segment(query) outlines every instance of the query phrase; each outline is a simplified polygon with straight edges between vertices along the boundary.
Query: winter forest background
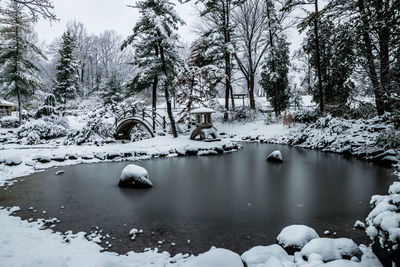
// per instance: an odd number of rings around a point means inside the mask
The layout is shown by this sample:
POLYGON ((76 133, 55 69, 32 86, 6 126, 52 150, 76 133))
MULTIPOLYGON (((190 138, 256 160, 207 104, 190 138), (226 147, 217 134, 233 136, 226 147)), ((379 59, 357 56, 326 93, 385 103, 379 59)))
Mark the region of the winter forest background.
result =
POLYGON ((107 106, 117 108, 123 102, 148 104, 157 109, 157 101, 165 102, 165 109, 168 115, 172 133, 176 136, 181 128, 175 126, 175 120, 181 124, 187 123, 189 111, 196 107, 208 106, 223 112, 225 121, 236 118, 238 113, 264 112, 267 106, 257 103, 257 97, 266 97, 277 117, 290 106, 300 107, 304 105, 301 95, 311 94, 318 107, 316 111, 349 118, 368 118, 397 111, 399 102, 400 78, 399 1, 339 0, 328 1, 266 0, 207 0, 185 1, 192 4, 197 15, 192 26, 194 39, 183 41, 177 29, 186 23, 175 11, 180 2, 143 0, 126 7, 139 16, 129 36, 121 36, 117 30, 109 30, 96 34, 89 32, 83 23, 73 20, 67 23, 64 33, 51 42, 44 43, 34 28, 39 20, 57 24, 57 18, 50 0, 27 1, 23 0, 2 0, 1 4, 0 93, 4 99, 18 103, 21 108, 19 123, 31 117, 53 114, 64 114, 70 110, 91 109, 107 106), (235 107, 233 94, 247 93, 249 108, 235 107), (289 33, 298 30, 297 39, 301 38, 301 45, 289 46, 300 41, 288 38, 289 33), (180 108, 174 118, 173 108, 180 108))

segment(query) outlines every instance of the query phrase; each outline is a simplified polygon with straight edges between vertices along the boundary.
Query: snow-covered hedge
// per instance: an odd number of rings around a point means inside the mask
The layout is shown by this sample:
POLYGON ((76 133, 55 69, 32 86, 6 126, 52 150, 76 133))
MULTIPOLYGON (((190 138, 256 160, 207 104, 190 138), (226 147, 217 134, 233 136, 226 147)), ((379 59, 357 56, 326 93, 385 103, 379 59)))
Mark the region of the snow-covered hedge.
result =
POLYGON ((366 221, 367 225, 366 232, 371 239, 372 240, 379 243, 381 247, 392 253, 399 253, 400 233, 400 182, 395 182, 389 189, 389 195, 377 195, 372 197, 370 204, 373 209, 368 216, 366 221))
POLYGON ((11 116, 7 116, 0 119, 0 127, 3 128, 17 128, 19 125, 19 121, 18 117, 11 116))
POLYGON ((295 122, 302 123, 313 123, 317 121, 319 117, 319 113, 316 111, 312 109, 304 109, 302 110, 298 110, 293 113, 293 117, 295 121, 295 122))
POLYGON ((95 112, 90 113, 86 125, 81 129, 72 131, 68 134, 66 144, 77 144, 79 145, 84 143, 96 141, 100 139, 104 139, 112 137, 114 133, 114 126, 107 117, 106 114, 107 113, 105 109, 102 109, 95 112))
POLYGON ((60 117, 56 116, 49 117, 45 117, 41 119, 29 121, 17 129, 17 134, 20 139, 22 144, 31 145, 39 144, 43 142, 43 140, 47 140, 66 136, 68 133, 68 125, 64 119, 60 117))

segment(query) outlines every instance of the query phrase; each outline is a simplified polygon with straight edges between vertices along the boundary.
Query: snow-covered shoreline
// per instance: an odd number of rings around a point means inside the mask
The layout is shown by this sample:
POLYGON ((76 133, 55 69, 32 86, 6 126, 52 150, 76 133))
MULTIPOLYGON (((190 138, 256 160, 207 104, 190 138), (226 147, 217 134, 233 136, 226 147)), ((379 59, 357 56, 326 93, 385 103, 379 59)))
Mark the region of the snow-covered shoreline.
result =
POLYGON ((180 137, 176 139, 168 136, 163 136, 155 138, 132 143, 121 144, 105 144, 101 146, 91 145, 73 146, 32 146, 6 145, 0 151, 0 187, 8 180, 21 177, 53 167, 59 167, 87 163, 107 162, 116 161, 135 161, 160 157, 173 157, 193 155, 198 155, 201 150, 201 155, 215 154, 219 154, 236 151, 242 147, 238 144, 229 140, 225 140, 210 143, 193 141, 185 136, 180 137))

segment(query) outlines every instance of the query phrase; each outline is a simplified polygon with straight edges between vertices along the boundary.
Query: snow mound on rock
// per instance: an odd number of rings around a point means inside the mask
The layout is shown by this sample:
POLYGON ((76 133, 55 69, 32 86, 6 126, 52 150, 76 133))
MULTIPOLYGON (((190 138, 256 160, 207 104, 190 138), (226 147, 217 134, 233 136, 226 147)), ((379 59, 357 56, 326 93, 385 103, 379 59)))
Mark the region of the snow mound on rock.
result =
POLYGON ((223 267, 243 267, 242 261, 239 255, 229 250, 220 248, 211 248, 209 251, 196 257, 189 260, 180 266, 183 267, 216 267, 214 266, 223 267))
POLYGON ((361 257, 362 252, 355 242, 353 240, 346 238, 330 239, 332 238, 318 238, 312 240, 304 246, 300 252, 303 257, 309 258, 310 255, 314 253, 318 254, 322 256, 322 260, 326 262, 328 261, 339 260, 344 256, 351 258, 355 256, 356 257, 361 257))
POLYGON ((5 155, 3 160, 6 165, 9 166, 16 166, 21 164, 22 162, 22 160, 20 156, 19 155, 15 155, 11 154, 12 155, 5 155))
POLYGON ((142 167, 139 166, 134 164, 129 164, 131 165, 126 166, 123 170, 120 177, 119 186, 126 187, 153 187, 152 183, 148 178, 148 174, 147 170, 142 167))
POLYGON ((283 162, 283 160, 282 155, 280 151, 276 151, 272 152, 267 158, 267 161, 278 162, 283 162))
POLYGON ((267 263, 276 262, 278 259, 282 264, 283 266, 288 267, 295 266, 293 261, 293 257, 289 256, 285 250, 281 246, 274 244, 276 245, 264 246, 258 246, 254 247, 247 251, 242 254, 241 258, 245 263, 247 267, 267 266, 271 266, 265 264, 267 263))
POLYGON ((291 247, 299 249, 303 248, 310 240, 314 239, 319 238, 319 236, 315 230, 307 226, 303 225, 290 225, 292 226, 285 227, 280 233, 277 238, 278 243, 284 247, 291 247))

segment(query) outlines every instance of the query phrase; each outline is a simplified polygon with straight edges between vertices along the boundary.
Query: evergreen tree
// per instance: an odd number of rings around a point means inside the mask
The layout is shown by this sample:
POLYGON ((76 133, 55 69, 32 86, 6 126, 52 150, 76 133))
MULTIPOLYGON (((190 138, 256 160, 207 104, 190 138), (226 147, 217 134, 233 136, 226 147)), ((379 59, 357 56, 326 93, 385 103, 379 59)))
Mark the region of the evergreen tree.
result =
POLYGON ((6 9, 1 9, 1 22, 2 26, 0 30, 0 36, 1 40, 0 49, 0 66, 1 92, 7 96, 18 96, 19 116, 20 125, 22 122, 22 97, 28 97, 32 96, 34 91, 40 88, 44 84, 39 77, 39 69, 34 62, 38 57, 46 58, 39 49, 31 40, 32 34, 31 20, 23 11, 23 6, 17 2, 11 1, 6 9))
POLYGON ((79 77, 77 73, 78 66, 77 61, 75 57, 75 41, 72 34, 67 30, 62 37, 62 44, 59 53, 60 57, 57 65, 56 66, 57 73, 56 74, 56 85, 54 91, 54 93, 58 100, 65 105, 68 99, 75 99, 77 95, 77 90, 79 77))
POLYGON ((268 99, 271 104, 275 109, 276 115, 278 115, 288 107, 290 98, 290 91, 288 79, 288 76, 290 64, 290 57, 289 44, 286 39, 286 36, 283 35, 276 38, 275 39, 274 47, 269 52, 261 74, 261 79, 260 84, 265 91, 268 99))
POLYGON ((110 76, 106 81, 102 88, 101 97, 103 98, 104 104, 109 104, 117 102, 121 102, 123 100, 123 96, 124 90, 123 83, 121 78, 116 71, 113 71, 110 76))
POLYGON ((137 2, 136 8, 138 8, 141 15, 133 30, 134 33, 124 42, 122 48, 132 45, 135 50, 135 56, 133 64, 140 70, 131 83, 135 88, 140 90, 152 85, 156 87, 160 86, 164 92, 167 106, 167 111, 170 121, 172 130, 174 137, 178 136, 176 128, 175 121, 172 111, 171 99, 170 94, 173 89, 173 83, 177 73, 177 68, 181 61, 178 52, 177 45, 179 38, 176 32, 178 25, 184 23, 174 10, 174 4, 169 0, 142 0, 137 2))
POLYGON ((355 30, 354 35, 354 39, 356 40, 358 61, 368 76, 374 93, 376 106, 378 114, 381 115, 386 111, 395 111, 396 107, 397 97, 400 93, 399 89, 398 70, 399 55, 400 37, 399 33, 400 29, 400 2, 397 0, 357 0, 353 1, 343 0, 332 0, 325 9, 325 13, 329 14, 333 18, 335 22, 351 18, 349 22, 355 30))
MULTIPOLYGON (((335 24, 327 17, 322 17, 319 26, 320 45, 319 49, 321 56, 320 67, 323 80, 324 103, 328 106, 346 105, 351 92, 354 88, 354 83, 351 78, 354 70, 356 61, 355 54, 355 45, 354 32, 349 24, 335 24)), ((310 29, 307 33, 307 41, 304 48, 306 53, 310 54, 310 62, 315 71, 317 68, 316 50, 315 43, 315 31, 310 29)), ((320 92, 315 85, 312 89, 313 98, 317 102, 320 98, 320 92)))

